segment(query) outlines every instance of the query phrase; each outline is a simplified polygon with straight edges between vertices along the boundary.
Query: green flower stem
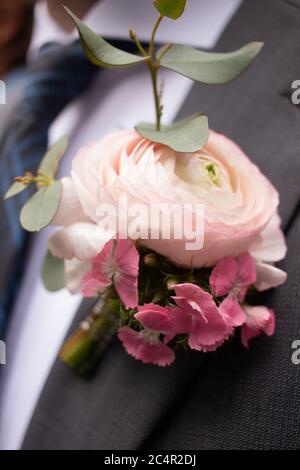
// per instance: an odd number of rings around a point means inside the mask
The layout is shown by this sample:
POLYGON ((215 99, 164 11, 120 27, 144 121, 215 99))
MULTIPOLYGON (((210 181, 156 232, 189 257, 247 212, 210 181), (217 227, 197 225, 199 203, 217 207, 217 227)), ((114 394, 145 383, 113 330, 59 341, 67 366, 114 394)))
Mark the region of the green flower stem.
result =
POLYGON ((154 26, 151 37, 149 45, 149 56, 152 57, 153 57, 154 49, 155 36, 158 28, 163 18, 163 16, 164 15, 160 14, 154 26))
POLYGON ((154 50, 155 36, 158 28, 164 16, 160 14, 154 26, 151 37, 149 47, 149 55, 148 64, 151 76, 153 90, 155 102, 156 118, 156 130, 160 132, 161 126, 161 120, 162 112, 161 97, 158 88, 157 74, 159 67, 159 62, 156 61, 154 54, 154 50))
POLYGON ((157 73, 160 66, 160 62, 156 60, 154 53, 155 36, 158 28, 164 16, 160 14, 154 26, 151 36, 148 53, 144 48, 138 38, 137 35, 133 30, 129 30, 130 37, 134 42, 136 46, 139 51, 143 56, 148 58, 147 62, 150 72, 153 90, 155 103, 156 117, 156 130, 160 132, 161 126, 161 121, 162 111, 161 98, 162 93, 159 92, 158 87, 157 73))

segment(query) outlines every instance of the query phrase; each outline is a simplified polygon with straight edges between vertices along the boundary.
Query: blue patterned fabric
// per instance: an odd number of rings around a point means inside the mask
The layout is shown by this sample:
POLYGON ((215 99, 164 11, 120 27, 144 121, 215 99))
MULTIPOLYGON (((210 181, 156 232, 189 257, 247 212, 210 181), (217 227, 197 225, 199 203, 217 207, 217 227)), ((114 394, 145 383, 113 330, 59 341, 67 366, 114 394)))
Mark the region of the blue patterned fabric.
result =
POLYGON ((53 44, 43 47, 36 62, 29 67, 24 78, 26 82, 22 99, 13 117, 8 124, 0 143, 0 192, 1 196, 0 209, 0 258, 1 262, 0 275, 0 334, 3 333, 9 310, 14 298, 21 277, 25 254, 26 241, 28 237, 21 227, 19 221, 20 210, 29 195, 27 190, 16 197, 3 202, 3 197, 6 191, 13 182, 13 178, 18 175, 23 175, 26 170, 35 173, 41 159, 47 148, 48 130, 50 125, 65 105, 85 91, 97 70, 85 57, 78 42, 68 46, 60 46, 53 44))
MULTIPOLYGON (((78 41, 68 46, 61 46, 54 44, 49 44, 41 49, 38 59, 27 69, 26 84, 23 97, 0 142, 0 279, 0 338, 4 331, 10 308, 16 295, 21 276, 25 257, 28 235, 21 227, 19 221, 19 212, 29 195, 27 190, 21 193, 16 197, 3 202, 3 196, 12 183, 15 176, 23 175, 26 170, 36 173, 40 160, 47 148, 49 126, 66 105, 85 91, 89 86, 99 68, 95 67, 85 56, 78 41)), ((117 46, 128 48, 128 42, 118 42, 117 46)))

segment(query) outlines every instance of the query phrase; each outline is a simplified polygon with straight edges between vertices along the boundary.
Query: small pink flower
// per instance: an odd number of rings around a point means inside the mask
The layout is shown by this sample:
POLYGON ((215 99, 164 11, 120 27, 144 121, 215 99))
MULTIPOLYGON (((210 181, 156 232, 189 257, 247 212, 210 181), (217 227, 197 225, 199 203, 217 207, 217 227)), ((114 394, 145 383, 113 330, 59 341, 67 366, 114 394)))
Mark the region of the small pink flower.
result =
POLYGON ((142 306, 138 306, 138 312, 134 316, 145 328, 154 331, 159 332, 165 335, 171 335, 174 329, 174 320, 171 311, 173 309, 163 307, 157 304, 150 303, 142 306))
POLYGON ((229 325, 233 327, 242 325, 245 321, 245 314, 240 304, 244 299, 250 285, 254 284, 256 280, 256 274, 255 265, 252 258, 248 252, 244 252, 236 258, 230 257, 225 258, 219 261, 214 268, 210 276, 210 284, 213 291, 216 296, 222 296, 228 294, 219 307, 221 313, 224 317, 229 325))
POLYGON ((182 284, 178 284, 174 287, 177 296, 173 296, 179 308, 172 310, 175 324, 174 328, 175 334, 184 333, 188 334, 188 344, 191 349, 207 351, 215 350, 219 346, 227 339, 229 334, 228 330, 228 326, 219 311, 211 295, 195 284, 187 283, 182 284))
POLYGON ((107 243, 104 248, 96 257, 91 260, 92 266, 90 270, 85 275, 83 279, 82 292, 85 297, 92 297, 96 295, 104 289, 113 283, 121 300, 124 304, 126 308, 136 308, 138 301, 138 292, 137 288, 138 278, 139 254, 133 243, 128 240, 121 239, 119 240, 112 240, 107 243))
POLYGON ((243 345, 247 348, 249 348, 249 342, 254 338, 258 336, 263 332, 269 336, 273 336, 275 329, 275 318, 274 311, 263 306, 245 306, 244 308, 246 319, 245 323, 242 327, 241 332, 241 340, 243 345))
POLYGON ((139 306, 135 318, 143 325, 145 329, 139 332, 132 329, 127 326, 120 328, 118 335, 124 346, 127 352, 135 358, 149 364, 153 364, 163 366, 169 365, 174 361, 175 357, 174 351, 161 341, 160 335, 170 335, 173 331, 174 322, 169 309, 155 304, 146 304, 143 306, 139 306))

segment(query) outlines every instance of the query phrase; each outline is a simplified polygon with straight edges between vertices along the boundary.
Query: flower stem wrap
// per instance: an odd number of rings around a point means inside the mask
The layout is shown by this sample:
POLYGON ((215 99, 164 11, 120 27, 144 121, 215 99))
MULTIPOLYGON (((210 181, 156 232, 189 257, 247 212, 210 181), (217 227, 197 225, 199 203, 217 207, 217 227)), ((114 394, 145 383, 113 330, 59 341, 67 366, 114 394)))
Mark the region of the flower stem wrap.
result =
POLYGON ((101 298, 95 305, 92 311, 80 325, 78 329, 66 340, 60 352, 60 359, 79 374, 85 376, 91 375, 95 369, 103 352, 117 330, 119 320, 116 314, 116 301, 112 299, 106 300, 101 298))

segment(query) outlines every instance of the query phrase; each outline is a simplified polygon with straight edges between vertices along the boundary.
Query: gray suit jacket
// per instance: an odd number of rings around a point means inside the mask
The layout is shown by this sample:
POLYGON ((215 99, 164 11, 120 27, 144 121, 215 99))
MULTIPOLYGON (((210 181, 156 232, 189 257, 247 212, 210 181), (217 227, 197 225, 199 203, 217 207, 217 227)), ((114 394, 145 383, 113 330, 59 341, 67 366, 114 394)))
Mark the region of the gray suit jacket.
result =
MULTIPOLYGON (((291 103, 288 90, 292 81, 300 78, 300 0, 245 0, 220 40, 217 50, 232 50, 252 40, 266 41, 264 49, 248 72, 233 84, 213 88, 195 85, 180 114, 184 116, 200 110, 208 113, 211 127, 226 134, 236 140, 278 188, 281 196, 280 210, 289 246, 288 256, 281 266, 288 272, 288 280, 285 285, 260 297, 261 303, 266 303, 277 312, 277 330, 273 338, 259 337, 249 351, 242 348, 238 337, 215 353, 182 353, 172 367, 164 368, 143 365, 126 354, 118 340, 113 340, 105 352, 95 376, 90 381, 77 377, 58 360, 54 366, 39 402, 23 445, 24 449, 291 449, 300 448, 300 366, 293 365, 291 343, 300 336, 299 302, 300 298, 300 265, 298 244, 300 223, 299 208, 300 158, 300 109, 291 103)), ((76 321, 86 312, 84 303, 76 321)))

